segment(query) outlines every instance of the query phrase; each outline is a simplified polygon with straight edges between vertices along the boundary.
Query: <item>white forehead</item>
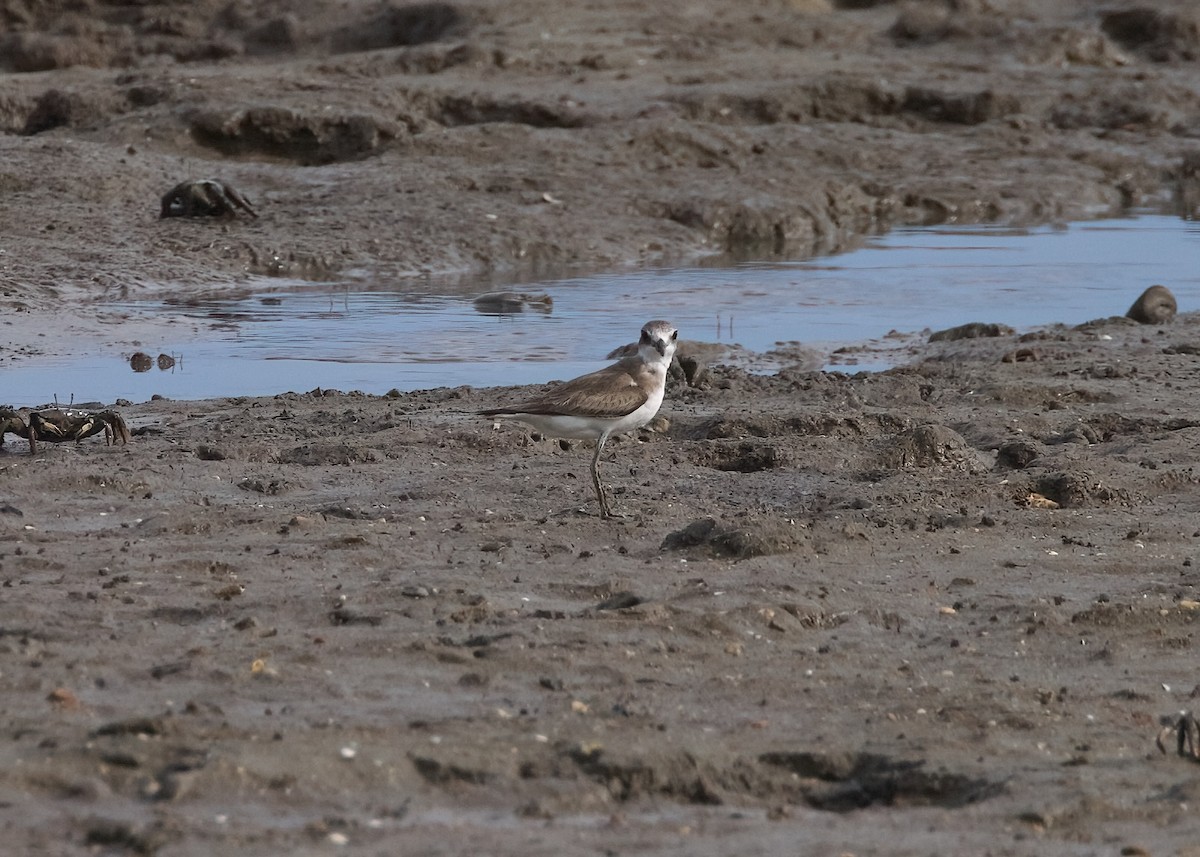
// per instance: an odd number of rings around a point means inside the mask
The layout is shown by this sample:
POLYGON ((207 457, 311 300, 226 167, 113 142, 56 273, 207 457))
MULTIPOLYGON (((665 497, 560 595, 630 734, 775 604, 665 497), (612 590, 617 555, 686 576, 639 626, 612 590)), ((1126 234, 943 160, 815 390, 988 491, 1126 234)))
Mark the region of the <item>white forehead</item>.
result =
POLYGON ((641 330, 653 337, 660 337, 665 338, 675 333, 675 329, 673 325, 666 321, 660 320, 655 320, 646 323, 641 330))

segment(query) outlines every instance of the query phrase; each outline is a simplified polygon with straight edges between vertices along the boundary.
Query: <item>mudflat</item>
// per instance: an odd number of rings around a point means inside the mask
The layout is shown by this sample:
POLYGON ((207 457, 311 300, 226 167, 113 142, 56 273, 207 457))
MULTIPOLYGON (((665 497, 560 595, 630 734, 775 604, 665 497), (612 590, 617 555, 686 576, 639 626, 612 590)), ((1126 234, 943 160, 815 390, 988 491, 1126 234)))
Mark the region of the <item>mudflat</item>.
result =
MULTIPOLYGON (((1170 726, 1195 703, 1200 523, 1200 316, 1184 305, 1176 318, 1145 325, 1118 316, 1150 282, 1130 282, 1129 300, 1087 323, 915 344, 897 369, 852 375, 797 367, 764 376, 717 364, 670 382, 659 423, 606 446, 602 470, 621 519, 600 519, 586 468, 592 451, 474 415, 540 389, 442 389, 382 396, 301 388, 271 397, 112 403, 132 431, 129 444, 5 442, 0 461, 0 822, 6 854, 436 854, 1197 854, 1198 768, 1170 726)), ((111 299, 237 294, 253 278, 462 275, 504 278, 725 256, 771 259, 840 249, 892 224, 1076 219, 1154 203, 1191 215, 1200 114, 1200 19, 1190 3, 598 3, 336 4, 281 2, 1 4, 0 271, 9 362, 86 347, 118 353, 153 335, 153 321, 124 319, 111 299), (210 178, 238 189, 259 216, 159 219, 162 195, 182 181, 210 178)))

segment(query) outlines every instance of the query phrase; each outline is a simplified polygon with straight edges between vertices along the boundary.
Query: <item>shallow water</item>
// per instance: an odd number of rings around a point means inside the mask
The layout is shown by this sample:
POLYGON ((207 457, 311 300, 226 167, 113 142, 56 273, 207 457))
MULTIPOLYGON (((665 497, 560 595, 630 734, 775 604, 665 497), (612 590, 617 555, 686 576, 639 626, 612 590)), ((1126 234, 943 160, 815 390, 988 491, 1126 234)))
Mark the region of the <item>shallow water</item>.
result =
MULTIPOLYGON (((543 382, 597 369, 612 348, 634 339, 641 324, 652 317, 672 320, 685 338, 769 351, 779 343, 800 342, 827 355, 840 345, 868 342, 889 333, 938 329, 972 321, 997 322, 1023 329, 1056 322, 1073 323, 1124 312, 1145 287, 1160 282, 1175 292, 1181 312, 1200 307, 1200 225, 1165 215, 1030 229, 992 227, 903 229, 872 239, 861 249, 844 255, 796 262, 644 271, 520 284, 513 290, 551 296, 552 310, 492 316, 479 312, 462 289, 410 282, 300 285, 282 292, 278 280, 263 280, 262 290, 244 298, 180 305, 157 301, 118 305, 124 312, 200 319, 207 325, 204 338, 144 343, 145 353, 175 357, 174 366, 133 372, 128 354, 102 358, 22 361, 0 369, 0 402, 20 406, 44 404, 50 395, 82 401, 144 400, 155 394, 184 399, 305 391, 318 387, 375 393, 467 384, 481 386, 543 382)), ((862 361, 855 368, 883 368, 862 361)))

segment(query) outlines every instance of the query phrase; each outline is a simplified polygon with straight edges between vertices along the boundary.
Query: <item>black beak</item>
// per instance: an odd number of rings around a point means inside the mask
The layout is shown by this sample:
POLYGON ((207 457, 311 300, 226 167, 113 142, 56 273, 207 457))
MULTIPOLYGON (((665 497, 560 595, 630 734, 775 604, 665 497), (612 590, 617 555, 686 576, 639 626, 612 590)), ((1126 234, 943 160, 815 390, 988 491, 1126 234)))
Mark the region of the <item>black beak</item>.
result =
POLYGON ((654 340, 652 344, 661 356, 665 356, 665 352, 667 345, 666 341, 660 340, 654 340))

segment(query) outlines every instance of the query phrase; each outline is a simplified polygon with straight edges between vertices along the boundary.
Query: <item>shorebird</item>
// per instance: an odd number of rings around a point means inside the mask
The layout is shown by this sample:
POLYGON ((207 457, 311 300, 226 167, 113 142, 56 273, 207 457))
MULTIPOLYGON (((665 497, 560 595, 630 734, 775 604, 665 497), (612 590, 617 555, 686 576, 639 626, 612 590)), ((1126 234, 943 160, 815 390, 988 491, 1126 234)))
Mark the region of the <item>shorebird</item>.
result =
POLYGON ((591 464, 591 474, 602 518, 613 516, 599 473, 599 459, 605 443, 610 436, 634 430, 646 425, 658 412, 664 397, 666 375, 677 346, 678 332, 668 321, 649 321, 642 327, 636 355, 628 356, 605 368, 560 384, 538 397, 509 406, 479 411, 481 416, 516 420, 532 427, 546 435, 560 438, 593 440, 597 444, 591 464))

